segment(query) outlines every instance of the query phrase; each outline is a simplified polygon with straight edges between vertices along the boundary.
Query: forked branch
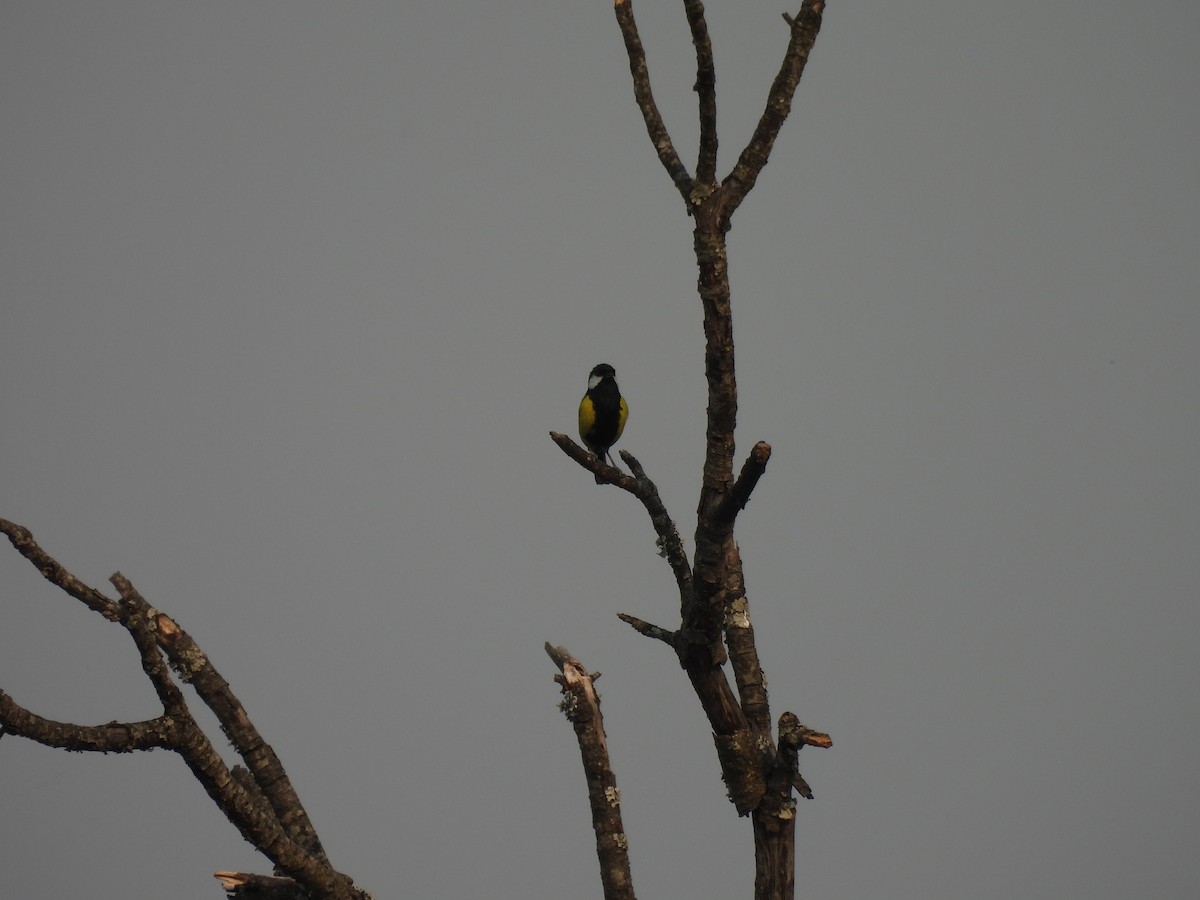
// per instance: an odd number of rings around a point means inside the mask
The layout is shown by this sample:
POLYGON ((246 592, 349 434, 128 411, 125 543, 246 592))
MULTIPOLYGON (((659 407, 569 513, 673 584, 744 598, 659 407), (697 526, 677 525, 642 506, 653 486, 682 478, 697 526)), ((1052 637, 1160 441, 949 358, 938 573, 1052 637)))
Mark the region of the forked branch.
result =
POLYGON ((789 43, 779 70, 772 84, 763 113, 751 138, 729 175, 724 180, 722 185, 728 195, 728 215, 732 213, 753 187, 767 162, 776 139, 791 110, 792 100, 821 27, 825 0, 804 0, 798 15, 793 18, 785 15, 791 33, 789 43))
POLYGON ((130 752, 161 747, 177 752, 208 794, 245 839, 267 856, 288 879, 273 879, 273 888, 282 891, 281 882, 290 882, 292 897, 362 900, 368 895, 354 887, 352 879, 331 867, 305 811, 277 757, 256 730, 238 699, 193 639, 172 618, 150 606, 127 578, 117 572, 110 579, 121 599, 116 601, 83 583, 39 547, 28 529, 0 518, 0 531, 48 580, 108 620, 119 623, 133 639, 144 671, 156 691, 164 714, 148 721, 89 726, 50 721, 24 708, 0 691, 0 728, 5 733, 21 736, 49 746, 76 751, 130 752), (247 767, 230 770, 192 714, 172 671, 183 683, 190 683, 218 720, 247 767))

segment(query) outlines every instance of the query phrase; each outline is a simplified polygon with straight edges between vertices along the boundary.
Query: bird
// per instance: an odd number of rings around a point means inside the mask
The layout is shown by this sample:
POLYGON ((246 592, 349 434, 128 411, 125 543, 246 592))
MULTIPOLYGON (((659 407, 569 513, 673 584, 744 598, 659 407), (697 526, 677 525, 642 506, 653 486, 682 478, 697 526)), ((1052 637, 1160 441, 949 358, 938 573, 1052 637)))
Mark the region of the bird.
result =
MULTIPOLYGON (((588 388, 580 403, 578 414, 579 434, 587 448, 601 460, 613 465, 609 450, 622 434, 628 415, 628 406, 616 383, 614 368, 608 364, 602 363, 593 367, 589 375, 588 388)), ((598 474, 595 482, 604 483, 598 474)))

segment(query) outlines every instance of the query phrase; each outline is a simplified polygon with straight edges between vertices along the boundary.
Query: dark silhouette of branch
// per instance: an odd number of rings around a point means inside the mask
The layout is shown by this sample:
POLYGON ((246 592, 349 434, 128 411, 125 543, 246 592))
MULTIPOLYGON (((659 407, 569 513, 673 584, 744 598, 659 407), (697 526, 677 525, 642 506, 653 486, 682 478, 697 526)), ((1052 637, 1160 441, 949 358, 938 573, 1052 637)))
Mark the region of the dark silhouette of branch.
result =
POLYGON ((25 737, 46 745, 74 751, 129 752, 160 747, 177 752, 204 789, 244 838, 262 852, 286 878, 272 879, 273 896, 337 900, 364 900, 366 894, 355 887, 351 878, 333 869, 277 757, 255 729, 246 712, 199 646, 172 618, 150 606, 126 577, 116 572, 110 579, 121 600, 114 601, 81 582, 37 545, 28 529, 0 518, 0 530, 46 579, 108 620, 120 624, 135 642, 143 670, 155 689, 164 714, 144 722, 86 726, 54 722, 34 714, 0 691, 0 728, 5 733, 25 737), (183 683, 190 683, 215 716, 247 766, 230 770, 194 718, 172 670, 183 683), (291 885, 291 894, 282 893, 286 883, 291 885))
POLYGON ((118 621, 118 608, 116 602, 108 598, 95 589, 83 583, 42 550, 33 538, 29 530, 15 523, 0 519, 0 532, 4 533, 18 552, 33 564, 44 578, 110 621, 118 621))
POLYGON ((765 471, 772 449, 768 443, 759 441, 753 448, 731 490, 722 499, 719 506, 713 512, 713 520, 722 523, 731 522, 746 505, 754 488, 765 471))
POLYGON ((636 99, 643 116, 649 136, 662 164, 684 199, 685 203, 691 203, 692 180, 676 151, 656 104, 651 89, 644 51, 633 15, 631 0, 617 0, 615 7, 616 16, 626 47, 636 99))
POLYGON ((683 602, 690 598, 692 583, 692 573, 688 559, 675 523, 668 513, 655 484, 646 474, 640 462, 628 451, 622 449, 619 454, 634 474, 635 484, 632 491, 643 504, 649 514, 652 524, 658 536, 658 551, 668 562, 675 576, 683 602))
POLYGON ((711 41, 708 33, 703 4, 698 0, 684 0, 685 11, 691 32, 697 60, 697 77, 694 88, 698 95, 699 113, 699 146, 696 176, 696 183, 706 186, 715 184, 718 144, 716 117, 715 71, 711 41))
POLYGON ((545 650, 562 674, 554 677, 561 687, 563 698, 560 707, 574 726, 581 754, 587 783, 593 826, 595 833, 605 900, 634 900, 627 839, 620 814, 620 795, 609 759, 599 699, 594 687, 594 681, 598 674, 590 674, 579 660, 571 656, 566 649, 546 643, 545 650))
POLYGON ((221 885, 229 897, 245 898, 245 900, 295 900, 302 896, 298 891, 298 885, 292 879, 236 872, 222 871, 213 874, 221 881, 221 885))
POLYGON ((661 641, 678 650, 678 632, 669 630, 645 621, 637 617, 623 613, 618 613, 618 618, 627 623, 642 635, 654 638, 661 641))
POLYGON ((798 15, 794 18, 784 15, 792 34, 783 61, 770 90, 763 114, 748 144, 722 186, 729 193, 730 215, 753 187, 767 162, 778 134, 791 109, 791 102, 821 27, 825 0, 804 0, 798 15))
POLYGON ((3 724, 3 733, 27 738, 46 746, 75 751, 93 751, 105 753, 122 753, 159 748, 171 748, 178 743, 180 736, 177 723, 170 716, 161 716, 151 720, 133 723, 111 722, 105 725, 87 726, 59 722, 43 718, 19 705, 7 694, 0 690, 0 720, 3 724))
POLYGON ((676 526, 665 507, 654 483, 646 474, 639 461, 627 451, 621 450, 619 454, 633 474, 628 476, 615 467, 610 466, 563 434, 551 431, 549 436, 569 457, 594 474, 603 483, 610 483, 637 497, 646 509, 656 533, 658 550, 672 568, 680 593, 682 604, 690 600, 692 576, 691 568, 676 526))

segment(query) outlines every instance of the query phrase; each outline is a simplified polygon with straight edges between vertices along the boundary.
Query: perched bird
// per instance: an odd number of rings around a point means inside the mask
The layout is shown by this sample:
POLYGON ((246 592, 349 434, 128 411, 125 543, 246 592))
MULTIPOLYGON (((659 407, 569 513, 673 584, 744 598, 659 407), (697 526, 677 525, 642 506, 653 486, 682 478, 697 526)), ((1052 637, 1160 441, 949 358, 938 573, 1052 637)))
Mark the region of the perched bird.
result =
MULTIPOLYGON (((608 451, 621 435, 628 416, 628 406, 621 394, 615 379, 615 369, 609 364, 598 364, 590 372, 588 388, 579 405, 578 419, 580 436, 587 448, 601 460, 613 464, 608 451)), ((598 475, 596 483, 602 483, 598 475)))

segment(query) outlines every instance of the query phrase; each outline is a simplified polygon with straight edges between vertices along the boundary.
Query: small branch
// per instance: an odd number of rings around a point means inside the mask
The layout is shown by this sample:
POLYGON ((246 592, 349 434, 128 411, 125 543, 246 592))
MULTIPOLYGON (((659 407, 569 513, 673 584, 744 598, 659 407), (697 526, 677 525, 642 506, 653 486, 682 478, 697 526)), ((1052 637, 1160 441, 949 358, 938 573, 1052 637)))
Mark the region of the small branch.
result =
POLYGON ((806 726, 800 725, 800 738, 803 745, 821 749, 828 749, 832 747, 832 740, 829 734, 808 729, 806 726))
POLYGON ((798 14, 793 20, 786 17, 791 33, 789 44, 779 71, 771 87, 763 114, 750 140, 733 169, 723 182, 723 186, 728 189, 728 215, 733 212, 753 187, 768 159, 774 143, 784 122, 790 113, 792 99, 822 24, 824 0, 805 0, 798 14))
POLYGON ((587 785, 605 900, 635 900, 628 854, 628 841, 623 826, 620 809, 620 793, 610 764, 599 701, 593 682, 595 677, 563 647, 557 647, 546 642, 545 650, 562 674, 554 677, 563 692, 561 707, 574 727, 581 754, 587 785))
POLYGON ((302 887, 292 879, 235 872, 221 871, 213 874, 221 881, 221 886, 230 898, 246 898, 246 900, 307 900, 308 896, 302 887))
POLYGON ((631 0, 617 0, 614 7, 617 21, 626 47, 637 105, 642 113, 648 134, 662 164, 686 203, 690 209, 693 183, 691 178, 675 149, 652 94, 644 50, 641 43, 633 13, 631 0))
POLYGON ((618 618, 631 626, 642 635, 662 641, 678 651, 678 632, 668 630, 631 615, 623 613, 618 613, 618 618))
POLYGON ((83 583, 42 550, 28 529, 10 521, 0 518, 0 532, 4 533, 20 554, 30 561, 44 578, 110 621, 116 622, 119 617, 118 604, 95 589, 83 583))
POLYGON ((814 795, 810 786, 798 771, 793 778, 793 787, 799 795, 807 799, 814 799, 814 795))
POLYGON ((772 451, 771 444, 759 441, 752 449, 737 479, 728 494, 723 497, 713 514, 714 522, 732 523, 738 514, 747 504, 751 494, 765 470, 772 451))
POLYGON ((684 0, 685 11, 691 32, 697 60, 697 77, 694 88, 698 95, 700 132, 698 157, 695 180, 698 185, 715 185, 718 143, 716 115, 715 71, 712 46, 706 23, 704 8, 701 0, 684 0))
POLYGON ((672 569, 681 595, 681 603, 685 603, 691 594, 692 573, 689 561, 676 526, 665 507, 654 483, 646 474, 639 461, 629 451, 621 450, 619 456, 631 468, 632 476, 602 462, 596 456, 577 444, 566 435, 551 431, 549 435, 556 445, 568 456, 593 474, 604 483, 610 483, 628 492, 640 500, 649 514, 652 526, 658 536, 657 547, 672 569))
POLYGON ((572 459, 595 476, 597 483, 614 484, 632 493, 634 488, 634 480, 621 470, 608 464, 601 458, 575 443, 571 438, 566 435, 551 431, 549 434, 553 441, 572 459))
POLYGON ((690 564, 676 525, 669 514, 654 482, 648 477, 639 461, 629 451, 621 450, 619 454, 634 474, 635 484, 631 492, 640 500, 647 511, 658 538, 657 545, 660 553, 670 564, 683 599, 691 595, 692 575, 690 564))
POLYGON ((179 740, 179 731, 174 720, 166 716, 135 723, 112 722, 98 726, 88 726, 59 722, 43 718, 19 705, 7 694, 0 690, 0 719, 4 732, 29 739, 45 746, 80 752, 127 753, 158 748, 173 748, 179 740))
POLYGON ((817 732, 803 725, 793 713, 785 712, 780 717, 778 729, 779 738, 778 747, 777 768, 782 776, 776 786, 785 794, 794 788, 803 798, 813 799, 813 791, 798 770, 798 752, 804 746, 812 746, 824 749, 833 746, 829 734, 817 732))

